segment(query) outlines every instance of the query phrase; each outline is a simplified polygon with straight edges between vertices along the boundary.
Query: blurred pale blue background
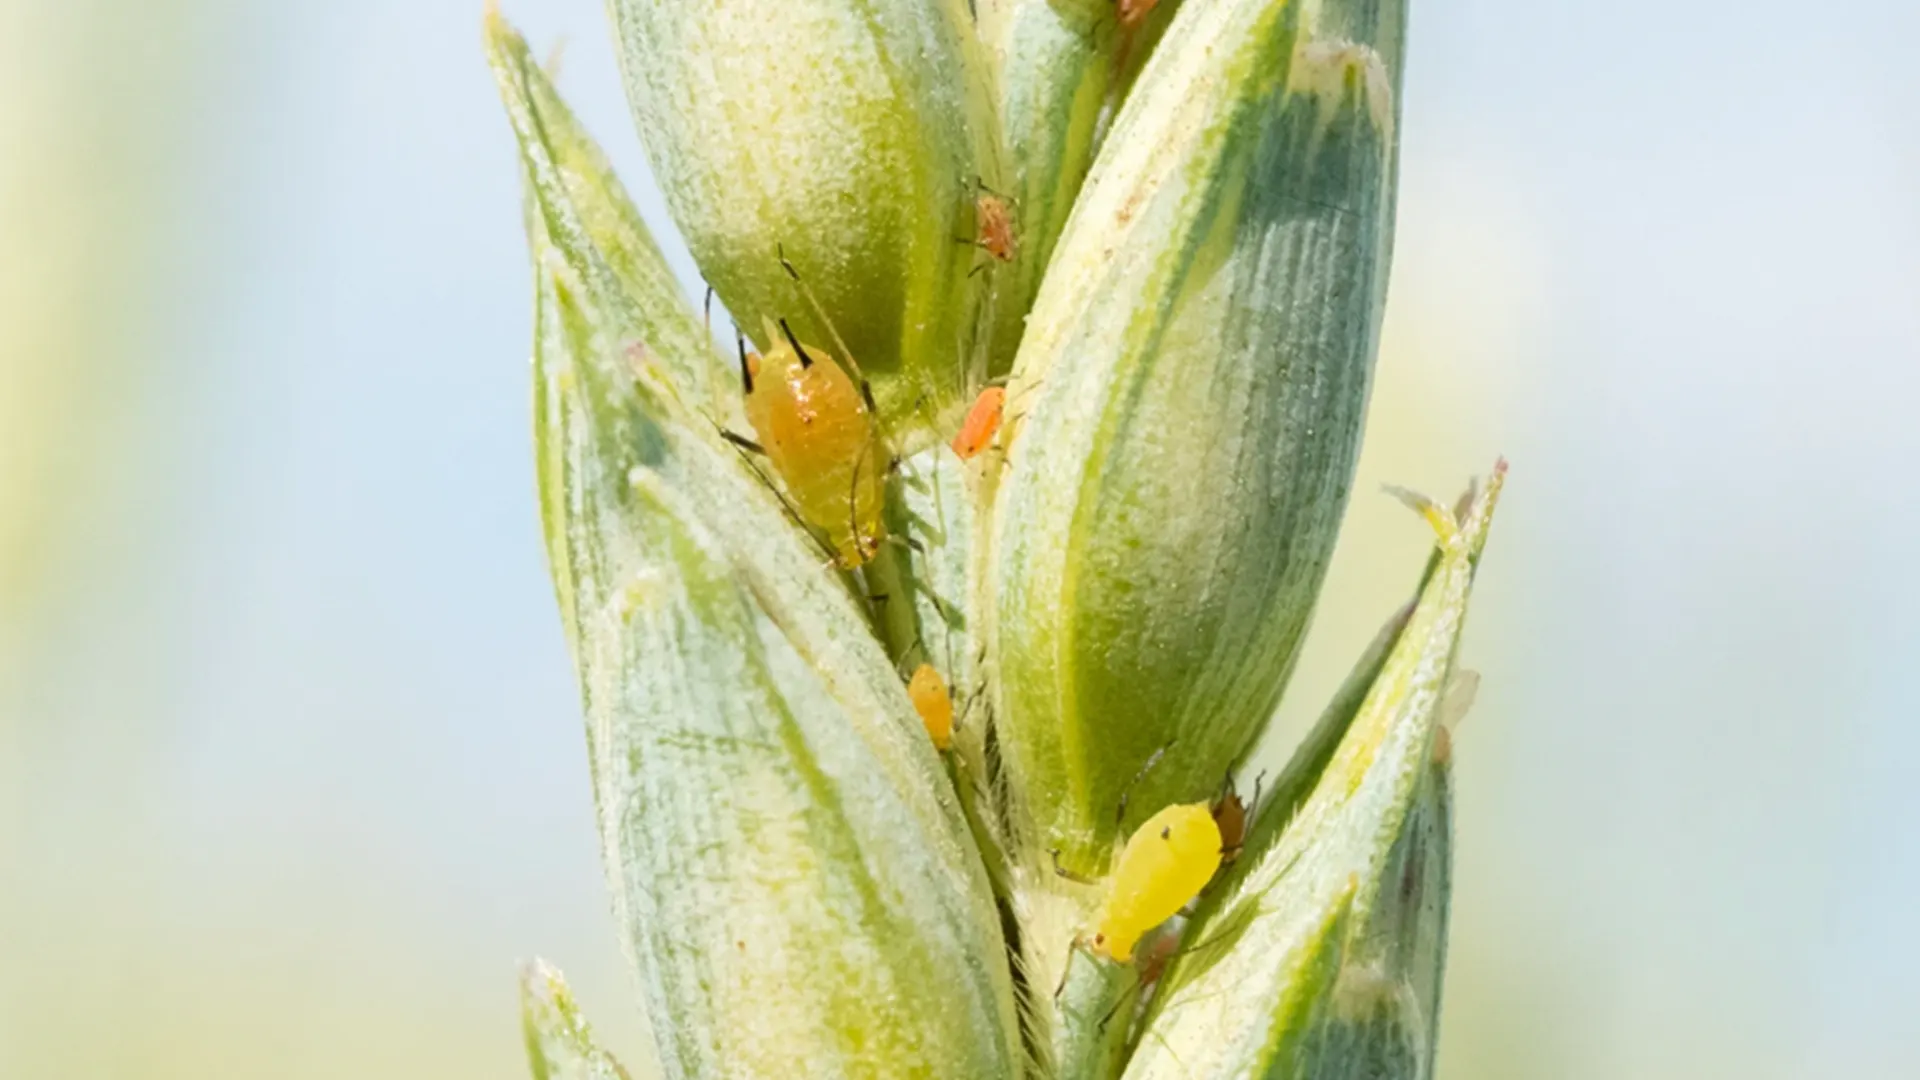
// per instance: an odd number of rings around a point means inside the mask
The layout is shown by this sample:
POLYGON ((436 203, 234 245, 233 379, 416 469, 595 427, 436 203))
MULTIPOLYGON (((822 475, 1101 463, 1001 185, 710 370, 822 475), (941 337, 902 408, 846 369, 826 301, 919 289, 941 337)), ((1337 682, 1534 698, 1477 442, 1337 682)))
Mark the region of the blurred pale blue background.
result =
MULTIPOLYGON (((608 1040, 635 1061, 646 1045, 602 902, 570 675, 537 546, 527 436, 528 292, 512 146, 478 48, 478 0, 300 3, 0 0, 0 1077, 520 1077, 513 964, 538 951, 566 968, 608 1040)), ((1375 490, 1386 479, 1448 493, 1503 451, 1515 469, 1466 650, 1487 681, 1460 743, 1460 883, 1442 1076, 1465 1079, 1920 1076, 1920 795, 1914 673, 1920 653, 1920 426, 1911 419, 1920 390, 1920 9, 1902 2, 1428 0, 1418 5, 1407 95, 1400 256, 1361 485, 1307 664, 1267 752, 1274 759, 1417 572, 1425 532, 1375 490)), ((520 0, 507 9, 537 43, 568 40, 563 85, 661 224, 620 96, 596 0, 520 0)))

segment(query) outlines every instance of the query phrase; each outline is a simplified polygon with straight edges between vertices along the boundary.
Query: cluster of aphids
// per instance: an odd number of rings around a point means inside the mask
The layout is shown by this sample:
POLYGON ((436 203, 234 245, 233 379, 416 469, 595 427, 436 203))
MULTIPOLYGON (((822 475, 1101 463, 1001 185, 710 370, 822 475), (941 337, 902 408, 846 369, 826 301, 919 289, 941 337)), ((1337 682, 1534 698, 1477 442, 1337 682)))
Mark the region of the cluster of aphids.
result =
MULTIPOLYGON (((744 412, 754 439, 722 431, 736 446, 765 458, 778 478, 791 513, 819 538, 838 568, 854 571, 876 558, 887 539, 883 510, 887 479, 895 464, 885 449, 873 395, 857 363, 783 252, 781 262, 834 337, 840 353, 800 340, 784 318, 764 322, 765 352, 750 351, 741 335, 736 336, 744 412)), ((1084 942, 1098 957, 1131 964, 1139 940, 1186 908, 1239 849, 1250 812, 1229 783, 1217 801, 1164 807, 1135 830, 1119 854, 1095 925, 1084 942)), ((908 695, 934 746, 944 755, 952 749, 955 719, 952 688, 933 663, 921 663, 907 680, 908 695)), ((970 460, 992 448, 1001 433, 1007 398, 1005 388, 991 384, 980 391, 948 446, 961 460, 970 460)), ((1014 260, 1018 247, 1010 202, 981 185, 975 201, 975 237, 957 239, 1002 264, 1014 260)), ((1133 29, 1153 5, 1151 0, 1119 0, 1122 28, 1133 29)))
MULTIPOLYGON (((800 339, 785 318, 763 321, 765 351, 752 351, 736 329, 740 386, 751 438, 721 428, 722 435, 747 453, 763 458, 779 481, 777 489, 790 514, 819 542, 834 566, 852 572, 871 562, 888 540, 884 514, 887 479, 897 464, 888 450, 873 394, 855 359, 783 250, 780 261, 838 347, 838 353, 800 339)), ((955 239, 984 253, 991 260, 974 269, 1014 260, 1019 249, 1010 201, 976 182, 975 236, 955 239)), ((949 685, 932 663, 922 663, 909 680, 910 695, 935 744, 943 751, 950 748, 955 715, 949 685)), ((948 445, 960 459, 969 461, 990 449, 999 435, 1007 395, 999 385, 983 388, 948 445)))
MULTIPOLYGON (((766 352, 749 351, 743 336, 736 333, 745 414, 755 439, 723 432, 734 444, 765 457, 780 481, 795 516, 826 543, 837 566, 851 571, 873 560, 886 537, 883 513, 885 481, 894 464, 885 452, 873 395, 855 360, 783 251, 781 264, 807 298, 841 349, 838 356, 819 345, 801 342, 784 318, 765 322, 766 352)), ((976 236, 957 240, 980 249, 996 262, 1009 262, 1017 256, 1017 243, 1010 204, 982 184, 975 200, 976 236)), ((950 445, 964 461, 988 449, 998 432, 1005 400, 1004 390, 994 385, 982 391, 950 445)))

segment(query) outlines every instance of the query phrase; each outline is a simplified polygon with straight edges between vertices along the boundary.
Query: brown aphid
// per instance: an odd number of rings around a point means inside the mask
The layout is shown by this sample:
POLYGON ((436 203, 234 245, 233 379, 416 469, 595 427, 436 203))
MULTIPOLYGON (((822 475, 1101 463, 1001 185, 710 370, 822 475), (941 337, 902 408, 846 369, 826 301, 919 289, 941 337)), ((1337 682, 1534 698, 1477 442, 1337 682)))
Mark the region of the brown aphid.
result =
POLYGON ((1213 818, 1222 836, 1222 851, 1230 857, 1238 853, 1244 842, 1247 829, 1248 806, 1236 793, 1228 792, 1212 809, 1213 818))
POLYGON ((1239 854, 1245 843, 1252 817, 1259 801, 1260 785, 1257 780, 1252 800, 1244 799, 1236 792, 1230 773, 1223 784, 1222 791, 1212 807, 1212 815, 1222 837, 1222 853, 1226 861, 1231 861, 1239 854))
POLYGON ((954 726, 953 702, 946 682, 930 663, 922 663, 914 672, 908 684, 909 696, 936 748, 944 752, 951 748, 954 726))
POLYGON ((950 444, 956 455, 963 460, 973 458, 991 445, 1000 428, 1003 419, 1006 393, 1003 387, 993 386, 983 390, 969 410, 960 430, 950 444))
POLYGON ((976 230, 975 245, 1000 262, 1010 262, 1017 256, 1017 240, 1011 206, 1006 199, 989 191, 982 190, 976 200, 976 230))
POLYGON ((1116 12, 1120 26, 1125 30, 1137 29, 1148 17, 1157 5, 1158 0, 1116 0, 1116 12))
POLYGON ((848 569, 863 565, 875 556, 886 533, 882 516, 885 476, 880 464, 881 451, 868 402, 846 370, 825 349, 800 342, 783 320, 764 324, 768 339, 774 343, 763 355, 742 351, 741 368, 746 417, 774 471, 779 475, 799 516, 822 533, 839 566, 848 569))

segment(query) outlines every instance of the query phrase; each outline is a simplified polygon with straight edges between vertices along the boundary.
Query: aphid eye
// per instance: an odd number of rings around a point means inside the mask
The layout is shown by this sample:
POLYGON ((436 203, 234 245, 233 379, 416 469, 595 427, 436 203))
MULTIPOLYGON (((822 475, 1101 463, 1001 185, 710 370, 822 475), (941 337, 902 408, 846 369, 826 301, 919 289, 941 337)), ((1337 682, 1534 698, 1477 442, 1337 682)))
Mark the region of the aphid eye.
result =
POLYGON ((1163 827, 1161 831, 1161 839, 1166 840, 1170 839, 1171 831, 1170 827, 1163 827))

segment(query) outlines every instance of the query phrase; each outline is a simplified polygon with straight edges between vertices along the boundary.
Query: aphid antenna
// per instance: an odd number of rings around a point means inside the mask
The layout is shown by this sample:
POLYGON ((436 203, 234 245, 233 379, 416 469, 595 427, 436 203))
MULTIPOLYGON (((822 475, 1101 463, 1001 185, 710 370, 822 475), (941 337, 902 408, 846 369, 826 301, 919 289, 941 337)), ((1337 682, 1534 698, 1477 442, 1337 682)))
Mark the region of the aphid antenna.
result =
POLYGON ((1162 759, 1177 741, 1177 735, 1158 749, 1151 755, 1122 791, 1115 817, 1116 826, 1123 822, 1131 794, 1138 785, 1162 759))
POLYGON ((1223 801, 1228 797, 1236 794, 1236 787, 1232 770, 1229 768, 1223 772, 1223 781, 1215 800, 1216 804, 1223 801))
POLYGON ((865 388, 866 380, 852 352, 813 292, 802 278, 793 262, 785 255, 783 242, 776 245, 779 260, 784 270, 798 287, 812 312, 827 330, 852 374, 862 383, 863 393, 871 403, 871 392, 865 388))
POLYGON ((1009 203, 1016 202, 1011 196, 998 191, 986 184, 983 177, 976 174, 974 178, 974 184, 979 191, 986 193, 1009 203))
POLYGON ((703 322, 707 335, 711 338, 712 307, 715 291, 711 284, 706 284, 703 302, 703 322))
MULTIPOLYGON (((916 633, 915 637, 901 653, 899 665, 910 665, 917 649, 923 663, 929 659, 929 653, 923 636, 916 633)), ((910 675, 911 671, 903 673, 903 679, 910 675)))

